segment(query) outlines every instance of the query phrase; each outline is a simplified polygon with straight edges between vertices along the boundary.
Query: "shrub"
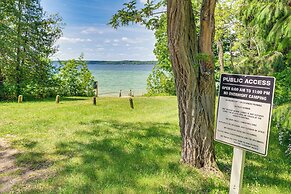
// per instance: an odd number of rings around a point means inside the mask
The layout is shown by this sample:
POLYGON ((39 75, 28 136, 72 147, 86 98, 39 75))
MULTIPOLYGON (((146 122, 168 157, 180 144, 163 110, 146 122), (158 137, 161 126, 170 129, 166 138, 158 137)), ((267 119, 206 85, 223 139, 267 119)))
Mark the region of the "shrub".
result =
POLYGON ((282 105, 275 109, 274 112, 273 117, 273 121, 275 125, 279 132, 279 136, 278 137, 279 143, 283 148, 286 155, 286 156, 291 158, 291 119, 290 121, 291 115, 291 104, 289 103, 282 105))

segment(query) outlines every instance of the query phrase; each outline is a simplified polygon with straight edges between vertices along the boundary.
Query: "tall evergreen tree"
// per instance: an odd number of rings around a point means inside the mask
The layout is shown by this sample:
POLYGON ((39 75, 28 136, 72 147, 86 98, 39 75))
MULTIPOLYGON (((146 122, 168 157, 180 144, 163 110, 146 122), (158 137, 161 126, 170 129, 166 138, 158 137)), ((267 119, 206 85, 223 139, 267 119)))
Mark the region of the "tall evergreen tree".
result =
POLYGON ((56 52, 56 48, 53 46, 56 41, 61 35, 61 19, 57 16, 47 16, 40 5, 40 0, 3 0, 0 4, 1 16, 0 41, 6 46, 1 49, 0 57, 1 71, 4 80, 4 84, 12 88, 13 94, 18 95, 25 91, 26 88, 36 88, 40 89, 46 86, 49 79, 52 66, 49 60, 49 57, 56 52))

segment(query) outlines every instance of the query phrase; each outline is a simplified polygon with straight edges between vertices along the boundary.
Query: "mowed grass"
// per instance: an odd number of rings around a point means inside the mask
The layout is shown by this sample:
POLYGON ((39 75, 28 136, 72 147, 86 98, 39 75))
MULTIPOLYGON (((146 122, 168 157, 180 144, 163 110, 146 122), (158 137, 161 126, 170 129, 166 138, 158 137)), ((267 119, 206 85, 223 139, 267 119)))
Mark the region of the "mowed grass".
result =
MULTIPOLYGON (((228 193, 228 188, 232 156, 232 147, 216 143, 216 152, 218 165, 224 174, 222 179, 179 163, 181 139, 178 125, 177 102, 175 97, 139 97, 134 99, 135 110, 130 110, 128 98, 97 98, 97 106, 93 106, 91 98, 81 98, 61 99, 61 103, 57 104, 52 100, 33 102, 26 102, 22 104, 12 103, 0 103, 0 137, 9 141, 13 147, 21 151, 16 157, 17 165, 24 168, 34 170, 46 169, 47 173, 43 178, 34 179, 14 187, 13 191, 17 192, 38 193, 228 193)), ((244 193, 291 193, 291 163, 284 154, 278 143, 278 132, 272 127, 270 139, 269 154, 266 158, 251 153, 247 153, 244 177, 244 193)))

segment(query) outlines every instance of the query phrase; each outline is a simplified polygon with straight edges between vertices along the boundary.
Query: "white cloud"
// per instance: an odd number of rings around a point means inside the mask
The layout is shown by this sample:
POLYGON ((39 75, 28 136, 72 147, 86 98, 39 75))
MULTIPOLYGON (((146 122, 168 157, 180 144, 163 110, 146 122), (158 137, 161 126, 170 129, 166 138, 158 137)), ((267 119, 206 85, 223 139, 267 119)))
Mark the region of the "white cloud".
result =
POLYGON ((90 39, 74 38, 66 37, 61 37, 59 40, 60 43, 72 43, 87 42, 92 42, 92 40, 90 39))
POLYGON ((136 46, 138 47, 133 47, 133 50, 146 50, 146 48, 141 46, 136 46))
POLYGON ((103 31, 98 29, 99 28, 93 27, 90 27, 86 28, 80 32, 83 34, 103 34, 104 32, 103 31))
POLYGON ((111 40, 107 39, 103 42, 107 43, 111 43, 111 40))
POLYGON ((127 44, 125 45, 134 44, 140 44, 145 42, 149 40, 142 38, 132 38, 132 39, 127 37, 123 37, 121 38, 116 38, 112 40, 108 39, 105 39, 104 42, 108 44, 109 43, 118 43, 122 42, 127 44))
POLYGON ((95 50, 100 51, 104 51, 106 49, 102 47, 100 47, 95 50))
POLYGON ((142 43, 146 41, 145 39, 139 38, 131 39, 127 37, 122 37, 121 40, 122 41, 126 43, 135 44, 142 43))
POLYGON ((114 30, 107 26, 103 25, 97 26, 79 26, 67 27, 64 31, 64 35, 57 43, 61 52, 56 53, 51 59, 60 59, 64 60, 69 59, 76 58, 83 52, 86 60, 155 60, 155 57, 152 51, 154 47, 155 41, 153 32, 148 30, 141 26, 137 26, 123 27, 118 30, 114 30), (98 30, 104 32, 103 34, 98 34, 98 30), (119 53, 123 54, 125 55, 119 55, 119 53))
POLYGON ((123 41, 127 41, 129 39, 126 37, 122 37, 121 41, 122 40, 123 41))
POLYGON ((140 2, 144 4, 148 2, 148 0, 140 0, 140 2))
POLYGON ((91 48, 85 48, 85 51, 91 52, 95 51, 91 48))

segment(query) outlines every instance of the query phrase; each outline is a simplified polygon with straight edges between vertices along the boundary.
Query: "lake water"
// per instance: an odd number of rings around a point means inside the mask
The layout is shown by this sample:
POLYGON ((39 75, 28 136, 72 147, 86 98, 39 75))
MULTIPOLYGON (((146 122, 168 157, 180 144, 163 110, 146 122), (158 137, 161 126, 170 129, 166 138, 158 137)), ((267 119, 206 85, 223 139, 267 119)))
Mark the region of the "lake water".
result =
POLYGON ((122 95, 127 95, 131 89, 137 97, 137 95, 142 95, 146 93, 147 78, 151 72, 154 65, 150 64, 139 65, 125 64, 101 64, 95 63, 97 64, 88 64, 88 67, 94 77, 98 82, 99 86, 99 96, 118 96, 121 89, 122 91, 122 95))

